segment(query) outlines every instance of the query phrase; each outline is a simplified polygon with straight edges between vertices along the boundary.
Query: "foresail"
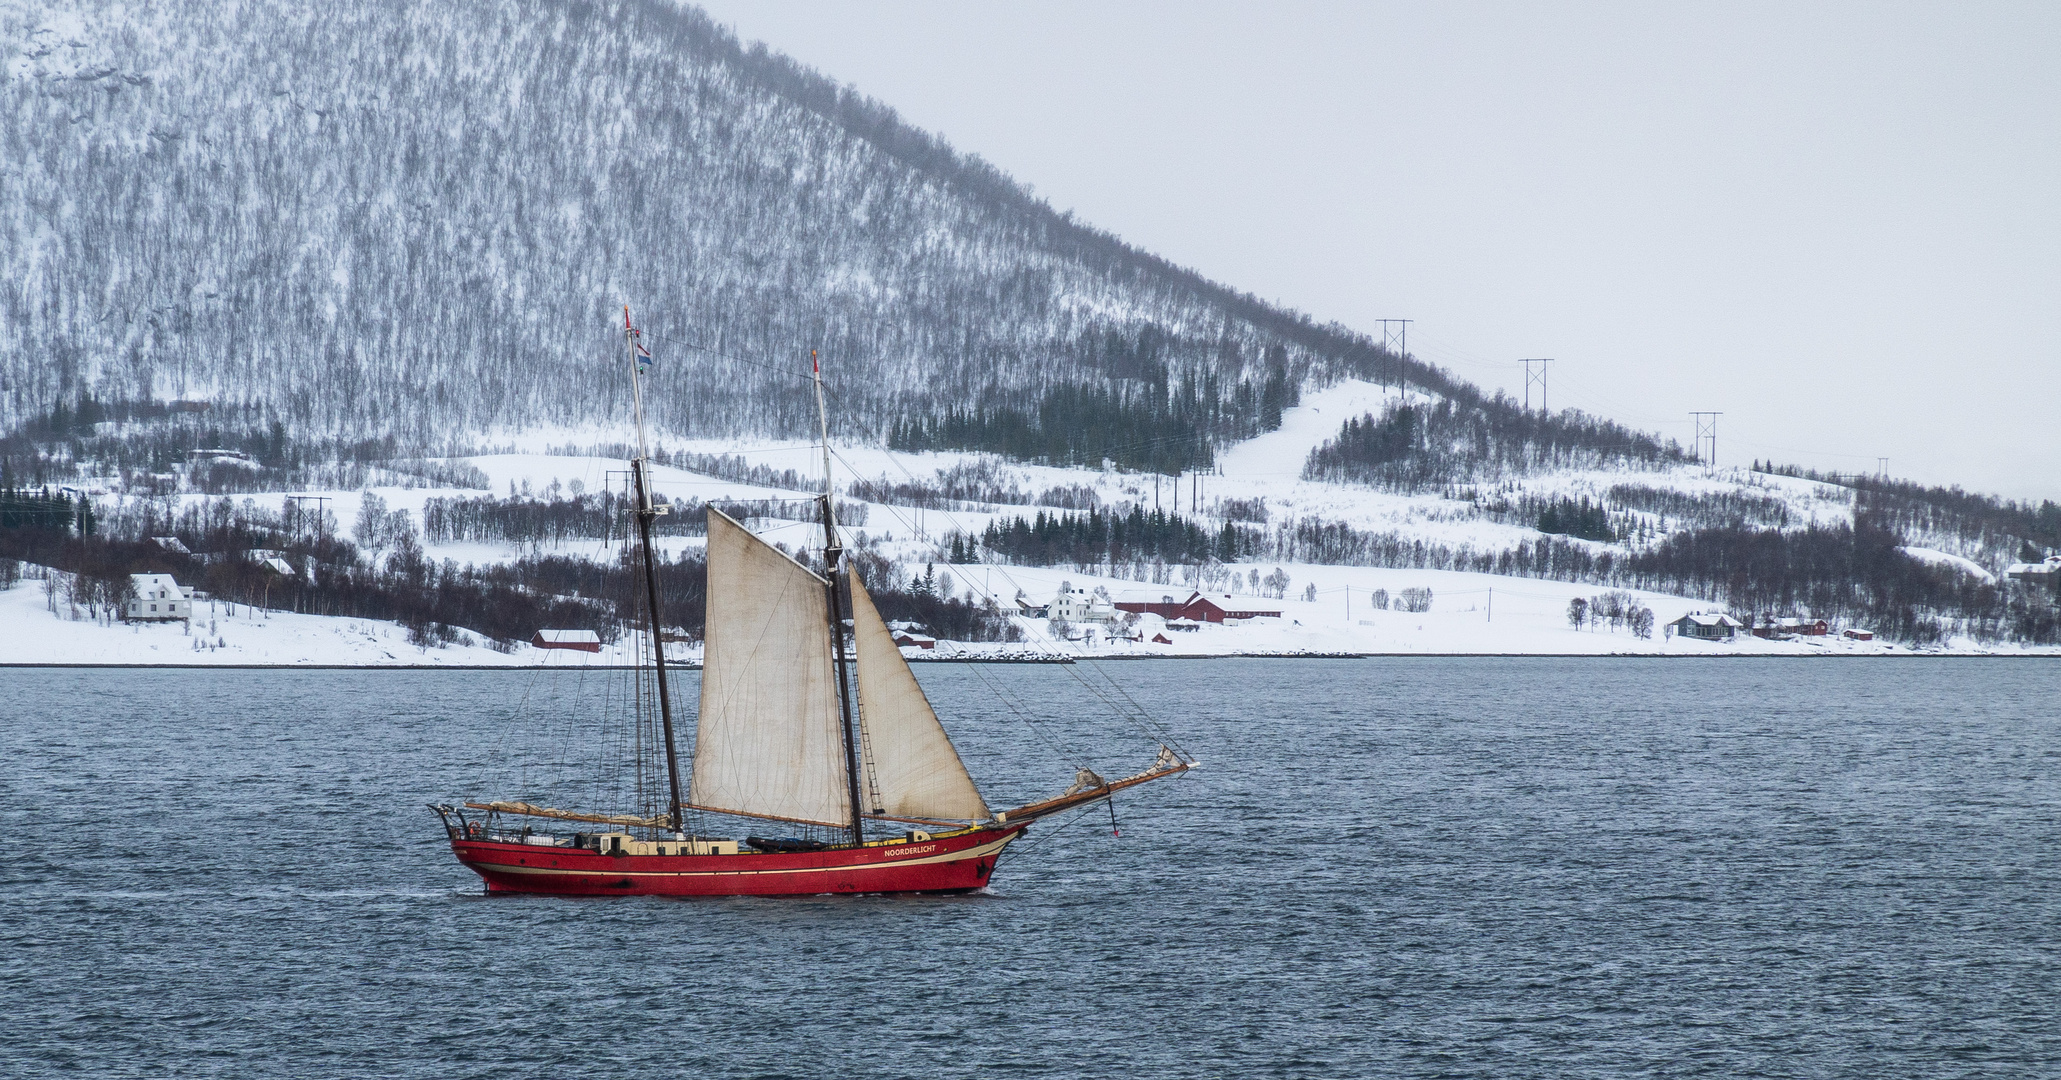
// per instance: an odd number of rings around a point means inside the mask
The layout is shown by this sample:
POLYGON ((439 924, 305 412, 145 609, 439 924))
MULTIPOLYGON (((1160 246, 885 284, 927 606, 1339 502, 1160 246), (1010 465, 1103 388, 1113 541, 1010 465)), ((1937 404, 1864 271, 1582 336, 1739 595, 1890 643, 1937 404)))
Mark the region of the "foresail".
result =
POLYGON ((707 610, 701 702, 692 772, 691 801, 698 806, 740 813, 825 822, 850 821, 844 752, 832 660, 826 581, 712 507, 708 512, 707 610))
MULTIPOLYGON (((877 785, 880 804, 865 809, 895 817, 983 820, 990 816, 982 797, 857 576, 851 576, 851 587, 860 719, 870 751, 870 775, 877 785)), ((862 797, 871 794, 862 786, 862 797)))

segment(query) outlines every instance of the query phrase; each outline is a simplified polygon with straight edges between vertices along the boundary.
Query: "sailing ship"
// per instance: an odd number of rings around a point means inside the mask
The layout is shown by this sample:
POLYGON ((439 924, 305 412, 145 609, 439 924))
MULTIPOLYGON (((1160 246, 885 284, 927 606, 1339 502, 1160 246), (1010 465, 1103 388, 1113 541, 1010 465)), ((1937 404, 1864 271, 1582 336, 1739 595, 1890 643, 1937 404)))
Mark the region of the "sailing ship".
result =
POLYGON ((824 491, 813 500, 824 532, 820 565, 809 566, 711 505, 707 511, 707 610, 700 701, 687 785, 683 787, 662 638, 653 524, 667 508, 653 498, 642 403, 645 351, 624 307, 624 332, 629 354, 637 455, 631 462, 637 567, 642 579, 641 659, 650 665, 659 749, 651 764, 663 768, 665 804, 658 814, 591 813, 507 800, 435 805, 457 860, 480 875, 488 892, 578 895, 779 895, 974 891, 990 884, 1000 855, 1036 821, 1196 767, 1196 761, 1165 741, 1151 767, 1113 782, 1080 767, 1072 784, 1056 797, 1006 810, 990 809, 846 555, 836 523, 820 361, 811 356, 824 466, 824 491), (564 837, 538 834, 539 819, 589 827, 564 837), (743 828, 810 835, 733 835, 743 828))

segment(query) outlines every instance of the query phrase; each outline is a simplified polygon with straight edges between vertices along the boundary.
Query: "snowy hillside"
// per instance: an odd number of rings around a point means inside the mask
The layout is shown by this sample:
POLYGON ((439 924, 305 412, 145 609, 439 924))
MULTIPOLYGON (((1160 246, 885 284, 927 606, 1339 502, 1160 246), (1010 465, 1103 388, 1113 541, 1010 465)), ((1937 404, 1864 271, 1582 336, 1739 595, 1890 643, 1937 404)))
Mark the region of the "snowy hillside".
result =
POLYGON ((1162 377, 1190 390, 1225 432, 1256 421, 1262 382, 1401 369, 1364 338, 1257 303, 1057 214, 1008 178, 898 121, 893 111, 775 55, 747 51, 698 11, 655 0, 573 3, 123 5, 106 0, 15 0, 0 12, 0 297, 0 428, 87 392, 104 401, 199 400, 256 407, 300 438, 396 434, 418 451, 461 444, 488 425, 579 424, 617 400, 620 304, 632 303, 662 364, 698 376, 655 383, 654 419, 675 433, 788 435, 807 429, 806 405, 769 361, 801 364, 817 348, 840 370, 841 420, 857 435, 878 436, 895 417, 998 393, 1162 377))
MULTIPOLYGON (((1215 472, 1183 478, 1016 464, 970 453, 900 453, 872 445, 836 445, 838 486, 846 495, 869 479, 912 481, 977 472, 990 486, 1016 493, 1063 492, 1077 505, 1140 506, 1217 522, 1236 506, 1246 526, 1278 547, 1302 524, 1320 522, 1364 533, 1413 538, 1415 563, 1362 566, 1322 565, 1268 556, 1175 566, 1118 561, 1035 566, 977 550, 950 564, 951 542, 1028 515, 1077 515, 1078 509, 1021 502, 952 501, 946 507, 840 498, 854 545, 888 567, 883 589, 904 588, 928 573, 941 594, 1014 613, 1019 599, 1043 605, 1064 588, 1097 591, 1114 601, 1181 599, 1198 586, 1282 614, 1230 624, 1176 625, 1149 613, 1126 625, 1063 628, 1043 618, 1013 617, 1015 643, 947 641, 910 657, 929 660, 1000 656, 1150 657, 1307 654, 1466 654, 1843 655, 1893 652, 1905 647, 1891 640, 1856 641, 1840 636, 1775 640, 1689 641, 1672 636, 1666 626, 1688 613, 1722 609, 1706 600, 1649 590, 1613 590, 1623 603, 1649 612, 1648 633, 1600 618, 1576 625, 1569 606, 1596 602, 1613 589, 1531 573, 1492 573, 1429 565, 1424 553, 1524 552, 1547 540, 1625 555, 1638 541, 1581 541, 1547 535, 1474 499, 1435 493, 1397 494, 1304 477, 1300 465, 1345 419, 1430 400, 1424 395, 1348 379, 1286 411, 1279 429, 1228 449, 1215 472), (1427 610, 1402 611, 1400 597, 1422 589, 1427 610)), ((376 621, 220 608, 197 633, 159 626, 127 627, 71 618, 30 581, 6 595, 16 656, 57 662, 297 664, 515 664, 623 661, 615 648, 599 658, 489 649, 490 641, 465 631, 448 643, 410 644, 406 628, 376 621)), ((363 534, 364 494, 410 523, 428 524, 438 503, 465 499, 548 500, 621 486, 627 461, 562 451, 591 431, 544 430, 504 436, 506 452, 463 459, 484 490, 420 486, 254 494, 237 501, 249 511, 285 515, 292 499, 329 498, 339 535, 363 534)), ((653 470, 657 494, 684 504, 767 508, 752 527, 798 552, 820 543, 806 498, 821 457, 816 447, 794 442, 689 440, 658 448, 663 453, 718 455, 784 481, 772 486, 663 465, 653 470)), ((1687 498, 1754 499, 1803 529, 1853 524, 1853 492, 1836 486, 1751 472, 1674 466, 1633 474, 1643 489, 1687 498)), ((615 559, 622 533, 611 525, 597 534, 502 542, 422 538, 427 562, 484 566, 554 556, 602 566, 615 559)), ((1503 484, 1504 498, 1602 497, 1628 473, 1542 471, 1503 484)), ((1986 583, 1996 577, 1970 558, 1907 545, 1910 557, 1986 583)), ((704 541, 695 529, 657 541, 669 560, 697 560, 704 541)), ((2000 647, 1951 634, 1928 647, 1957 652, 1994 651, 2000 647)), ((114 516, 134 501, 161 508, 167 498, 127 499, 112 485, 103 493, 114 516)), ((1661 513, 1630 514, 1660 537, 1679 526, 1661 513)), ((187 493, 168 502, 200 512, 221 500, 187 493)))

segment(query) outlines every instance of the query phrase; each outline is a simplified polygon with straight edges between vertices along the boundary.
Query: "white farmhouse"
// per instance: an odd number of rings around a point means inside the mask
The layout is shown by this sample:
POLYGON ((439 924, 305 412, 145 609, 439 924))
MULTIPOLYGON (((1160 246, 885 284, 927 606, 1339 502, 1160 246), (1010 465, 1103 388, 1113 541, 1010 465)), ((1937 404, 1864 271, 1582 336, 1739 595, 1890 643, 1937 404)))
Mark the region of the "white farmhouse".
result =
POLYGON ((193 591, 178 584, 169 574, 131 574, 131 579, 134 596, 126 605, 125 618, 134 621, 157 621, 191 619, 192 613, 193 591))
POLYGON ((1119 614, 1110 601, 1101 596, 1077 588, 1060 591, 1049 606, 1049 617, 1054 620, 1063 620, 1069 623, 1107 623, 1115 621, 1119 614))

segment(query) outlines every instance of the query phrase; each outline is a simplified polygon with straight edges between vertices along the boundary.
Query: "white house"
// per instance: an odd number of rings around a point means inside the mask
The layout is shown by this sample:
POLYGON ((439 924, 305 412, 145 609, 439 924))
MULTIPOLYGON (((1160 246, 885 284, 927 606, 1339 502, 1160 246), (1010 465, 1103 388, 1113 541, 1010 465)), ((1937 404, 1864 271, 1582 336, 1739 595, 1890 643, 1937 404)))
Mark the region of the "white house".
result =
POLYGON ((1684 616, 1669 625, 1676 637, 1710 640, 1731 640, 1738 630, 1746 628, 1743 624, 1722 613, 1693 612, 1684 616))
POLYGON ((139 621, 157 621, 191 619, 192 613, 193 591, 177 584, 169 574, 131 574, 131 580, 134 596, 126 605, 125 619, 139 621))
POLYGON ((2010 564, 2006 572, 2007 576, 2021 581, 2034 582, 2061 579, 2061 555, 2050 555, 2040 562, 2020 562, 2010 564))
POLYGON ((1114 606, 1105 598, 1082 589, 1076 588, 1059 592, 1049 606, 1049 618, 1056 620, 1063 620, 1070 623, 1106 623, 1115 621, 1119 614, 1114 606))

